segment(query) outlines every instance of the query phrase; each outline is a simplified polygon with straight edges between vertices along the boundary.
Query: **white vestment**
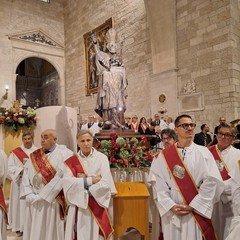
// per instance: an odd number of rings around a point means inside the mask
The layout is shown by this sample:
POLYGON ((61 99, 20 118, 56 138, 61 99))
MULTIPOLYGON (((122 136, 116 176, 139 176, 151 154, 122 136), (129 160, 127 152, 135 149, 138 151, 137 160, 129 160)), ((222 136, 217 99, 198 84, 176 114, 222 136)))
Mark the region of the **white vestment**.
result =
POLYGON ((96 221, 88 207, 89 192, 92 195, 99 205, 108 209, 112 194, 116 193, 115 187, 110 170, 108 158, 103 154, 92 148, 92 151, 88 157, 84 157, 79 151, 81 162, 85 169, 87 174, 90 178, 93 176, 101 175, 101 179, 98 183, 90 185, 88 192, 84 187, 84 182, 83 178, 79 178, 73 177, 73 174, 67 166, 64 167, 64 171, 63 186, 65 196, 68 203, 70 205, 67 216, 66 229, 65 240, 73 239, 73 233, 75 221, 76 208, 77 206, 77 240, 93 240, 102 239, 99 235, 99 227, 96 221))
POLYGON ((33 182, 34 176, 38 173, 36 173, 31 160, 26 163, 22 181, 23 185, 23 190, 20 197, 26 197, 26 214, 23 237, 23 240, 64 240, 64 221, 60 217, 60 207, 59 203, 55 199, 58 194, 62 188, 62 182, 61 180, 62 176, 60 168, 64 161, 74 154, 74 153, 63 145, 56 145, 56 148, 51 152, 47 154, 48 160, 57 172, 50 182, 45 185, 41 182, 40 189, 35 189, 33 182), (39 200, 34 202, 33 199, 38 199, 39 200))
MULTIPOLYGON (((215 204, 212 219, 218 238, 218 240, 225 240, 226 238, 229 234, 229 230, 232 218, 233 218, 232 201, 231 184, 232 180, 231 178, 229 179, 224 181, 224 185, 225 185, 224 191, 222 194, 219 202, 215 204)), ((229 172, 233 171, 236 165, 236 163, 240 158, 240 150, 233 147, 234 146, 229 146, 229 147, 221 152, 220 152, 222 159, 226 165, 229 171, 229 172)))
MULTIPOLYGON (((9 175, 11 180, 12 180, 11 184, 10 195, 8 213, 8 223, 13 232, 18 231, 23 232, 25 213, 26 208, 25 199, 20 199, 20 189, 22 186, 22 177, 20 173, 24 170, 24 165, 17 157, 14 153, 11 153, 8 159, 8 175, 9 175)), ((31 153, 37 149, 38 148, 33 145, 30 149, 25 148, 24 145, 21 145, 21 149, 29 156, 31 153)), ((24 159, 25 161, 29 159, 27 157, 26 160, 24 159)))
POLYGON ((235 162, 235 166, 230 170, 229 175, 230 175, 232 179, 231 183, 232 197, 232 202, 234 217, 231 222, 231 226, 230 228, 228 238, 227 236, 226 240, 234 240, 239 239, 240 233, 240 160, 236 161, 235 162))
POLYGON ((82 124, 81 130, 89 130, 93 135, 94 137, 96 133, 99 133, 100 129, 97 122, 95 122, 90 126, 92 127, 88 128, 88 124, 87 123, 83 125, 82 124))
MULTIPOLYGON (((152 161, 151 172, 156 176, 156 188, 158 203, 158 208, 161 216, 163 233, 165 240, 185 240, 187 239, 202 240, 202 235, 200 230, 194 219, 192 214, 188 214, 180 217, 174 214, 170 209, 177 204, 184 204, 183 199, 168 169, 162 153, 162 151, 156 160, 152 161)), ((184 163, 192 177, 192 178, 199 189, 199 193, 192 200, 189 205, 198 213, 208 219, 212 218, 211 217, 214 203, 218 201, 224 187, 222 180, 214 160, 211 154, 206 147, 200 146, 193 143, 190 146, 183 149, 178 149, 180 155, 184 159, 184 163)))
MULTIPOLYGON (((0 150, 0 183, 3 187, 5 185, 5 181, 7 173, 7 157, 4 151, 2 150, 0 150)), ((0 240, 5 240, 7 239, 6 230, 6 219, 5 214, 2 208, 0 208, 0 240)), ((4 187, 2 190, 4 194, 4 187)))

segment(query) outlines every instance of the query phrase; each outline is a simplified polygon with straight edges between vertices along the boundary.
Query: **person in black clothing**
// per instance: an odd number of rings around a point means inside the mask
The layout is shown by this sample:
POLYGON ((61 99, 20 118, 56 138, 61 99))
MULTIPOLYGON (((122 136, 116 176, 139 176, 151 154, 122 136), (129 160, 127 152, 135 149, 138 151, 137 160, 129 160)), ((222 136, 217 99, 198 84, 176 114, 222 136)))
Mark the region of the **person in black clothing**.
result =
POLYGON ((219 126, 226 123, 226 118, 224 117, 220 117, 219 120, 220 125, 219 123, 219 125, 215 127, 214 132, 214 139, 217 135, 219 126))
POLYGON ((209 130, 209 128, 207 124, 203 124, 202 126, 201 124, 201 132, 196 134, 195 133, 194 139, 194 143, 199 144, 197 145, 208 146, 212 141, 211 136, 208 134, 209 130))
POLYGON ((156 123, 152 121, 149 128, 146 129, 145 134, 148 135, 152 135, 152 138, 150 140, 150 148, 153 149, 156 144, 162 141, 161 140, 161 139, 159 135, 157 135, 155 129, 156 123))

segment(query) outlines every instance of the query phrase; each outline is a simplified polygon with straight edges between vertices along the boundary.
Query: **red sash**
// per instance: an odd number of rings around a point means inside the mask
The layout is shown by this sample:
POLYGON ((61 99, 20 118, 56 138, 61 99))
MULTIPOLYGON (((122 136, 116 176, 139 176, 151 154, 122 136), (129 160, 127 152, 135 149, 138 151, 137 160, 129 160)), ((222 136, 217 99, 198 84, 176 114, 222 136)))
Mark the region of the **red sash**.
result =
MULTIPOLYGON (((54 168, 48 160, 46 154, 45 155, 42 149, 39 149, 35 151, 30 155, 35 171, 38 172, 36 173, 40 172, 42 176, 43 182, 44 186, 45 185, 50 182, 53 177, 55 176, 56 172, 55 168, 54 168)), ((63 190, 62 189, 56 197, 56 201, 60 204, 60 218, 63 220, 66 212, 67 206, 64 196, 63 190)))
POLYGON ((8 219, 7 216, 7 212, 5 202, 3 191, 1 185, 0 187, 0 206, 3 210, 4 214, 5 212, 6 221, 8 219))
MULTIPOLYGON (((97 202, 93 197, 89 197, 89 199, 88 206, 95 219, 96 220, 99 227, 99 234, 105 238, 103 239, 109 239, 109 238, 113 232, 114 231, 111 224, 107 209, 100 206, 97 202)), ((83 166, 79 158, 75 155, 68 158, 65 162, 65 163, 71 171, 76 178, 78 173, 87 175, 86 171, 83 166)))
POLYGON ((25 158, 29 158, 29 156, 25 153, 21 147, 19 147, 17 148, 12 151, 20 162, 23 164, 23 159, 25 158))
POLYGON ((145 132, 147 128, 147 126, 143 124, 141 124, 141 127, 144 133, 145 133, 145 132))
POLYGON ((222 177, 223 181, 227 180, 231 177, 228 174, 229 171, 225 163, 221 157, 220 153, 217 147, 217 145, 212 145, 214 146, 210 146, 209 149, 213 156, 215 160, 220 173, 222 177))
MULTIPOLYGON (((196 185, 192 177, 179 154, 176 145, 174 145, 167 148, 162 151, 166 163, 168 168, 169 169, 174 180, 186 204, 189 205, 193 198, 198 194, 198 190, 196 185)), ((193 211, 192 210, 192 214, 198 226, 199 227, 203 237, 206 240, 215 240, 217 239, 215 233, 211 220, 204 217, 193 211)))
POLYGON ((135 131, 138 131, 139 125, 139 123, 137 121, 134 125, 134 123, 131 123, 131 129, 135 131))

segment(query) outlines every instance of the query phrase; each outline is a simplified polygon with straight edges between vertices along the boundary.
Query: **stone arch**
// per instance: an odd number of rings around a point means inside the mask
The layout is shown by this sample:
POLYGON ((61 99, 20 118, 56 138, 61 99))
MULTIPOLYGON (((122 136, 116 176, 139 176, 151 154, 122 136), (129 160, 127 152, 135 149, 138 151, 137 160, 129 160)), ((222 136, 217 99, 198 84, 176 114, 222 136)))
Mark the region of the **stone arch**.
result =
POLYGON ((11 40, 12 46, 12 54, 13 58, 12 63, 12 82, 11 84, 12 94, 11 96, 13 100, 16 96, 16 70, 21 61, 28 58, 33 57, 40 58, 45 60, 49 62, 56 70, 59 76, 58 95, 60 105, 65 105, 65 76, 64 72, 65 64, 64 54, 64 50, 63 46, 56 41, 52 39, 49 35, 45 33, 41 30, 35 30, 25 33, 21 33, 9 36, 7 37, 11 40))
POLYGON ((35 57, 43 59, 47 61, 51 64, 53 65, 53 66, 56 70, 59 76, 58 89, 59 87, 59 104, 61 105, 65 105, 65 86, 64 69, 64 65, 57 61, 52 57, 44 54, 37 54, 33 52, 28 52, 30 53, 25 53, 18 55, 17 59, 14 60, 13 65, 13 77, 12 86, 13 98, 17 97, 16 96, 16 77, 17 75, 15 74, 18 66, 22 61, 28 58, 35 57))

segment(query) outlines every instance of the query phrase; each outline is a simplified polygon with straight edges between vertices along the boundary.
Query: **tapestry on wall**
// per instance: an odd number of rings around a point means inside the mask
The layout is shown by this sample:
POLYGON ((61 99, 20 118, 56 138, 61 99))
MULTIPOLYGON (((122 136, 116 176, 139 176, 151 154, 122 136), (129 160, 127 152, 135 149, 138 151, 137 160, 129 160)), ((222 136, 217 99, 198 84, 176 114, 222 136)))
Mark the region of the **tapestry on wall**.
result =
POLYGON ((100 50, 105 51, 106 47, 106 41, 105 36, 108 30, 113 27, 113 20, 114 19, 110 18, 102 24, 94 29, 88 32, 83 35, 84 39, 85 53, 85 59, 86 79, 86 96, 88 96, 92 94, 97 93, 98 89, 99 76, 97 76, 97 69, 95 61, 95 50, 92 42, 91 35, 93 33, 95 33, 100 49, 100 50))

